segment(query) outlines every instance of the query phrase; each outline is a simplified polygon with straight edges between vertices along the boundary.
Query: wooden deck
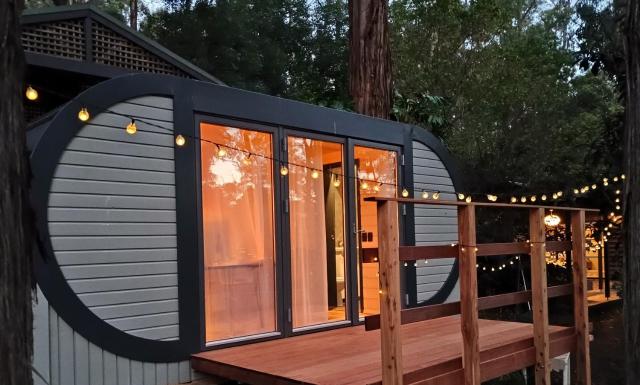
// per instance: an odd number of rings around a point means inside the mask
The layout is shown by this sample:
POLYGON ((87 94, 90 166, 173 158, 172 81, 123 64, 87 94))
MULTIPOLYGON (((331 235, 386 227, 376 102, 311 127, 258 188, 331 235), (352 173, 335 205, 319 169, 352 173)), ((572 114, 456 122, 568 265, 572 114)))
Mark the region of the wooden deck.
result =
MULTIPOLYGON (((380 330, 367 331, 361 326, 320 332, 288 338, 200 353, 192 356, 192 366, 195 370, 255 385, 314 384, 319 385, 376 384, 381 382, 380 330)), ((451 316, 402 325, 402 343, 404 384, 428 384, 439 385, 463 383, 462 356, 462 342, 460 316, 451 316)), ((532 324, 486 320, 479 320, 480 372, 483 381, 533 365, 535 361, 535 351, 533 339, 533 328, 532 324)), ((551 326, 549 330, 550 350, 551 357, 573 350, 576 342, 573 328, 551 326)))

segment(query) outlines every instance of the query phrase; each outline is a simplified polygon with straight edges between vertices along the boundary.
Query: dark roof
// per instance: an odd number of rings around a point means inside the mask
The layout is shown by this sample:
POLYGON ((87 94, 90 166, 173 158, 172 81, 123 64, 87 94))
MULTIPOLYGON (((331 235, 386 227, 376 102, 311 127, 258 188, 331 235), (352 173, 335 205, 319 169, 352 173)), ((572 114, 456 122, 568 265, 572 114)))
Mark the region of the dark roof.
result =
MULTIPOLYGON (((74 60, 47 55, 45 46, 45 54, 38 52, 30 52, 30 46, 24 42, 26 32, 28 36, 30 26, 44 25, 52 23, 84 19, 84 25, 92 25, 86 21, 98 23, 136 46, 140 47, 149 53, 177 69, 181 75, 218 84, 225 85, 222 81, 169 50, 153 40, 130 28, 106 13, 90 5, 71 5, 69 6, 61 6, 29 9, 23 12, 21 19, 21 23, 23 27, 23 42, 29 64, 48 66, 49 62, 57 66, 79 71, 82 64, 78 63, 78 59, 74 60)), ((105 77, 111 77, 130 72, 148 72, 143 70, 121 69, 107 69, 108 65, 103 64, 86 73, 101 75, 100 69, 104 70, 105 77)), ((46 39, 39 40, 39 36, 33 36, 34 45, 46 45, 46 39)), ((88 57, 84 57, 81 62, 88 65, 92 64, 88 57)), ((81 33, 89 34, 86 27, 81 33)), ((85 36, 84 41, 93 38, 85 36)))

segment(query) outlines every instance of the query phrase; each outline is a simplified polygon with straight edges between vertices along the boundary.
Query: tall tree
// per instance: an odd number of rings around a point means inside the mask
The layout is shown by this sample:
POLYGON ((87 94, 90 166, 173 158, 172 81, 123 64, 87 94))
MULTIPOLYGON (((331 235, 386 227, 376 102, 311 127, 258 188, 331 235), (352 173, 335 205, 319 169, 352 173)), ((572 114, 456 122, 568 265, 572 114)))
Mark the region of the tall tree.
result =
POLYGON ((138 30, 138 0, 130 0, 129 9, 129 23, 130 27, 134 30, 138 30))
POLYGON ((389 41, 388 13, 389 9, 387 0, 349 0, 349 18, 350 22, 349 37, 349 89, 354 102, 355 111, 361 114, 388 119, 391 111, 392 90, 391 71, 391 59, 389 41))
POLYGON ((624 168, 627 179, 624 194, 624 272, 624 320, 626 355, 626 384, 633 385, 640 383, 640 0, 626 0, 624 16, 624 46, 626 66, 626 117, 624 147, 624 168))
POLYGON ((28 194, 29 169, 22 106, 24 57, 20 41, 20 26, 19 19, 23 6, 23 0, 0 0, 0 92, 0 326, 0 376, 2 384, 15 385, 32 384, 31 364, 32 356, 32 269, 30 213, 28 194))

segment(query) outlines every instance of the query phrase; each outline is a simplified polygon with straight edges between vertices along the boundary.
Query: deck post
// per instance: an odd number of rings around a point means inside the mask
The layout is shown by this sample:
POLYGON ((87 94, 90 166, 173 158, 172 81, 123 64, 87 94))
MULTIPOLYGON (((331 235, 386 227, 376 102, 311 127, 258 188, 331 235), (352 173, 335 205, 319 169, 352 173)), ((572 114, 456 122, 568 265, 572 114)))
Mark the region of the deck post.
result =
POLYGON ((547 272, 545 254, 545 229, 544 218, 545 212, 543 208, 532 208, 529 215, 530 233, 530 247, 532 303, 534 334, 534 342, 536 355, 535 374, 535 381, 536 385, 550 385, 550 364, 549 341, 548 301, 547 292, 547 272))
POLYGON ((587 286, 585 252, 585 212, 582 210, 572 212, 571 227, 572 238, 573 274, 574 320, 577 340, 576 345, 575 359, 576 365, 576 384, 581 385, 591 385, 591 374, 589 350, 588 315, 588 305, 586 296, 587 286))
POLYGON ((458 223, 460 286, 461 327, 463 342, 463 355, 464 385, 480 385, 480 363, 478 317, 478 295, 476 259, 476 228, 475 205, 458 206, 458 223))
POLYGON ((382 385, 402 385, 403 381, 402 349, 401 332, 401 310, 400 275, 398 201, 380 201, 377 208, 378 218, 378 248, 380 295, 380 322, 381 344, 382 374, 382 385))

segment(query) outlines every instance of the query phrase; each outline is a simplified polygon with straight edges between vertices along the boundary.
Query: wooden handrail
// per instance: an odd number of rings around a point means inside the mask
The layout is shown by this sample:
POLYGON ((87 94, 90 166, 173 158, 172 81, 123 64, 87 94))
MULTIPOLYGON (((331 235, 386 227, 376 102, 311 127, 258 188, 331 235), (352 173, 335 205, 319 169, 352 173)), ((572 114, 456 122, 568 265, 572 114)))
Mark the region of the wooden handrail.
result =
POLYGON ((574 211, 599 212, 599 209, 585 208, 562 206, 523 204, 476 202, 469 203, 461 201, 424 199, 412 198, 390 197, 366 197, 364 201, 374 201, 378 202, 389 201, 394 201, 400 203, 406 203, 432 205, 453 206, 468 206, 483 207, 506 208, 513 208, 518 209, 524 208, 528 209, 537 208, 560 211, 574 211))
MULTIPOLYGON (((401 325, 460 314, 460 301, 441 304, 430 305, 401 310, 401 325)), ((478 310, 487 310, 507 306, 530 302, 532 297, 532 290, 527 290, 490 296, 478 297, 478 310)), ((547 291, 548 298, 552 298, 573 295, 573 284, 564 284, 562 285, 550 286, 547 291)), ((371 315, 365 317, 365 330, 369 331, 380 329, 380 319, 379 315, 371 315)))
POLYGON ((585 238, 585 212, 598 210, 566 207, 489 203, 470 203, 454 201, 437 201, 406 198, 386 198, 370 197, 367 201, 376 201, 378 208, 378 233, 380 274, 380 315, 376 317, 367 317, 365 321, 367 330, 372 330, 379 326, 381 332, 382 384, 387 385, 399 385, 403 383, 401 325, 408 323, 460 313, 462 341, 462 369, 461 378, 463 385, 481 385, 478 319, 478 311, 523 302, 531 301, 533 309, 533 350, 535 362, 536 385, 550 385, 550 354, 554 353, 550 346, 548 311, 548 298, 573 293, 574 305, 577 384, 590 385, 588 318, 586 293, 585 238), (460 278, 460 302, 444 304, 401 311, 400 276, 400 262, 437 258, 450 258, 458 256, 460 278), (460 246, 399 246, 398 203, 408 203, 458 206, 458 237, 460 246), (529 253, 531 262, 531 291, 510 293, 487 297, 478 298, 476 256, 504 255, 529 253), (517 242, 476 245, 475 207, 527 208, 529 212, 530 243, 517 242), (545 253, 547 251, 571 251, 573 256, 573 281, 570 288, 566 285, 548 288, 545 253), (546 241, 544 218, 546 209, 571 211, 572 241, 546 241))
MULTIPOLYGON (((400 246, 399 251, 401 261, 413 261, 425 259, 458 258, 459 253, 458 244, 450 245, 414 246, 400 246)), ((513 242, 509 243, 491 243, 477 244, 476 256, 495 256, 510 255, 529 254, 531 250, 531 244, 528 242, 513 242)), ((546 250, 555 252, 568 251, 572 250, 572 241, 546 241, 546 250)))

